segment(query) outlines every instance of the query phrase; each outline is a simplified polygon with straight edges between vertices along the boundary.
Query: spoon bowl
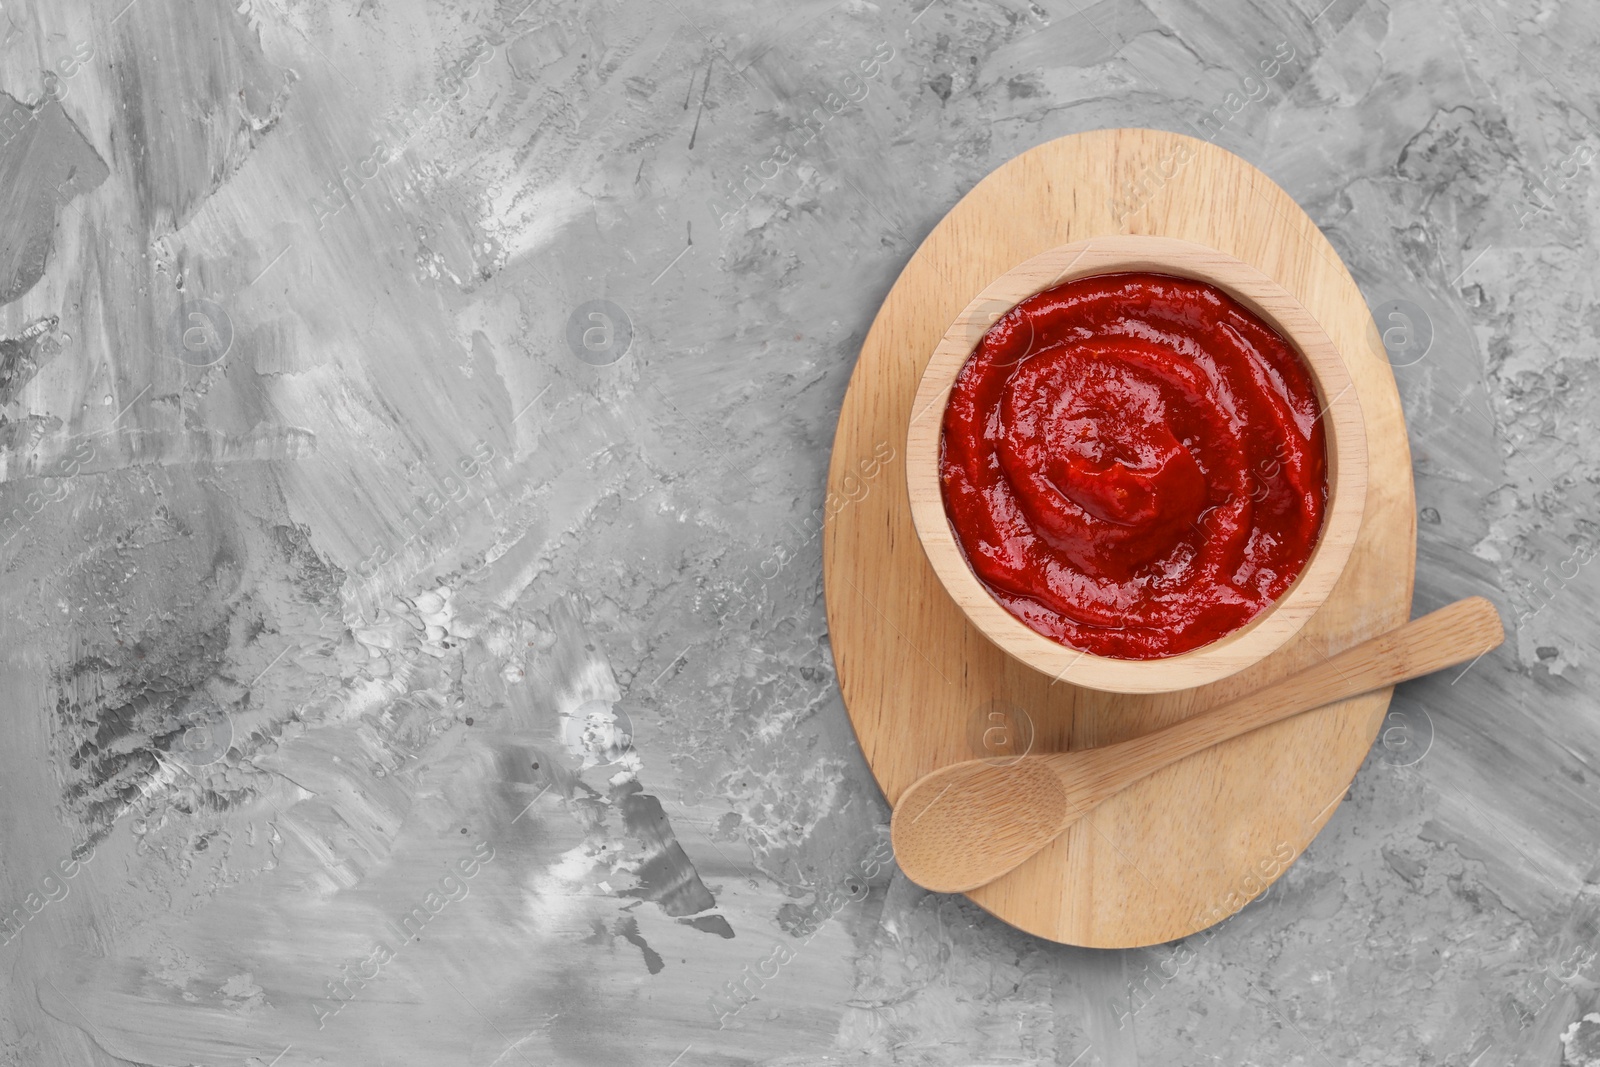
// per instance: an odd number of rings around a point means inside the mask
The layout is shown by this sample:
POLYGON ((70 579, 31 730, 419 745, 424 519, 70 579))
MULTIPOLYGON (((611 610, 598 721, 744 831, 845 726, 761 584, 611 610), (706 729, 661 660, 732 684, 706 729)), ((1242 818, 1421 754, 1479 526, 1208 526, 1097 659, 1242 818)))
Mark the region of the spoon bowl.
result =
POLYGON ((1065 830, 1081 805, 1074 802, 1062 776, 1039 759, 1007 760, 995 759, 959 763, 915 782, 895 807, 891 820, 891 832, 897 860, 903 871, 929 872, 913 880, 934 891, 955 892, 978 887, 1015 868, 1065 830))

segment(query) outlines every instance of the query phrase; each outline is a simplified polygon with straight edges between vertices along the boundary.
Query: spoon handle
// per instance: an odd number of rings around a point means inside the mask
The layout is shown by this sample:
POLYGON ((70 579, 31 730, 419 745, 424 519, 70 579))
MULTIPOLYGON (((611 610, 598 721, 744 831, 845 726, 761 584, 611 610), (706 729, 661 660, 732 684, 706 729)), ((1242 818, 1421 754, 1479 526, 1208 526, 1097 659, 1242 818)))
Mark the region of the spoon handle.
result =
POLYGON ((1051 760, 1058 773, 1075 778, 1081 802, 1096 802, 1159 769, 1232 738, 1326 704, 1405 681, 1479 657, 1503 642, 1502 622, 1491 602, 1477 596, 1463 599, 1361 643, 1264 688, 1157 731, 1100 748, 1064 754, 1081 762, 1051 760), (1083 757, 1095 753, 1090 779, 1085 782, 1083 757))

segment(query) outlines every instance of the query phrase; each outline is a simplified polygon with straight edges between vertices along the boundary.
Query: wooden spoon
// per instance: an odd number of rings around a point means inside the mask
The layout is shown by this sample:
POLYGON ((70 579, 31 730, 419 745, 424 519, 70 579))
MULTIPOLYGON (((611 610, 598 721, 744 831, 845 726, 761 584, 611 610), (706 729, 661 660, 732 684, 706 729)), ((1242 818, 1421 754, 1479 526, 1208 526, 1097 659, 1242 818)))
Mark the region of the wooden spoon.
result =
POLYGON ((968 761, 941 768, 912 783, 895 806, 891 822, 892 843, 900 869, 915 883, 936 892, 963 892, 988 884, 1022 864, 1094 807, 1138 780, 1179 760, 1243 734, 1318 707, 1477 658, 1503 642, 1502 625, 1492 603, 1473 596, 1437 610, 1259 690, 1152 733, 1102 747, 1066 752, 968 761))

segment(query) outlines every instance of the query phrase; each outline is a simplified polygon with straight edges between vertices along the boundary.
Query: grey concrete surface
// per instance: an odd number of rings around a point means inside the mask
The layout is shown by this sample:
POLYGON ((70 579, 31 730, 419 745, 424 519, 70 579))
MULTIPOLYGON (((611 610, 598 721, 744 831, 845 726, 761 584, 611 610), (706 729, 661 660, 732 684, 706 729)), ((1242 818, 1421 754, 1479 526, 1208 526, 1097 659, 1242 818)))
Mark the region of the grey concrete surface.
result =
POLYGON ((0 19, 0 1055, 4 1065, 519 1065, 945 1064, 1592 1065, 1600 1062, 1600 718, 1594 692, 1600 463, 1595 152, 1600 148, 1600 9, 1574 1, 912 0, 739 5, 720 0, 4 0, 0 19), (1200 131, 1266 170, 1326 229, 1388 329, 1414 447, 1420 526, 1416 611, 1482 591, 1503 608, 1512 639, 1468 670, 1404 686, 1389 727, 1331 824, 1275 887, 1221 927, 1174 945, 1121 953, 1068 949, 1016 933, 962 900, 921 893, 884 858, 885 807, 853 743, 827 645, 816 521, 833 426, 863 332, 917 242, 972 183, 1016 153, 1053 136, 1119 124, 1200 131))

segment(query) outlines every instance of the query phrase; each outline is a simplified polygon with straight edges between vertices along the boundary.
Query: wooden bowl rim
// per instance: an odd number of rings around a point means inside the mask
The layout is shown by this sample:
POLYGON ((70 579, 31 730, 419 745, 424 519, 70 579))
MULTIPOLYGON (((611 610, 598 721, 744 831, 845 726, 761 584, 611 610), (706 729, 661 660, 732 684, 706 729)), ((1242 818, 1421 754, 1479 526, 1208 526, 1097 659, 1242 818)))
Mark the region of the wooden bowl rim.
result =
POLYGON ((1170 692, 1215 682, 1257 663, 1288 643, 1328 598, 1349 559, 1364 513, 1367 482, 1366 430, 1360 402, 1342 355, 1314 316, 1282 285, 1252 265, 1205 245, 1174 238, 1143 235, 1114 235, 1065 244, 1032 257, 998 277, 971 300, 945 332, 923 372, 911 411, 906 440, 906 479, 912 517, 922 548, 941 584, 980 633, 1013 658, 1055 680, 1095 690, 1123 693, 1170 692), (1065 282, 1087 276, 1132 271, 1160 273, 1209 283, 1227 292, 1287 338, 1310 370, 1323 411, 1328 465, 1329 500, 1318 541, 1303 571, 1279 599, 1244 626, 1198 649, 1163 659, 1125 660, 1099 656, 1065 646, 1033 630, 996 601, 969 566, 945 511, 938 474, 938 459, 944 413, 954 381, 981 337, 998 318, 1026 298, 1065 282))

